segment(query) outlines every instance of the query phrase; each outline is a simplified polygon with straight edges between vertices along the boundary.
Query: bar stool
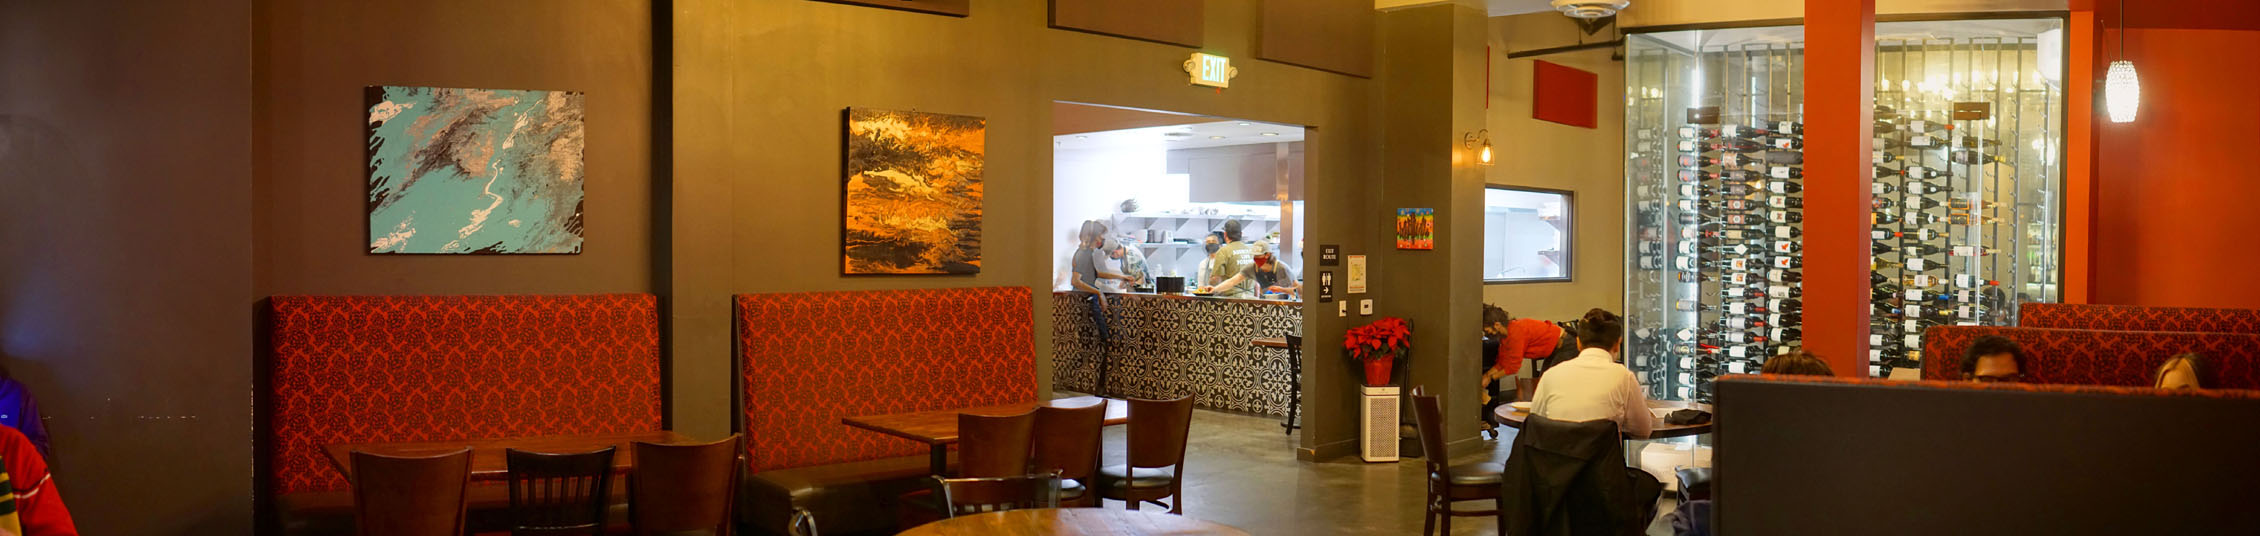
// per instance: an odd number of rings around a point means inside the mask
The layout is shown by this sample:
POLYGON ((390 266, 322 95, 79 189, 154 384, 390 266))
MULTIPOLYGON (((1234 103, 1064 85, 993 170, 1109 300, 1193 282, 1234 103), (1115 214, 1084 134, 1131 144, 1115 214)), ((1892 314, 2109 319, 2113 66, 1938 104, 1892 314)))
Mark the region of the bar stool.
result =
POLYGON ((1286 335, 1287 346, 1290 369, 1290 398, 1287 417, 1282 424, 1285 433, 1291 435, 1295 429, 1300 428, 1297 417, 1299 412, 1301 388, 1300 379, 1302 367, 1301 349, 1302 345, 1302 337, 1298 335, 1286 335))

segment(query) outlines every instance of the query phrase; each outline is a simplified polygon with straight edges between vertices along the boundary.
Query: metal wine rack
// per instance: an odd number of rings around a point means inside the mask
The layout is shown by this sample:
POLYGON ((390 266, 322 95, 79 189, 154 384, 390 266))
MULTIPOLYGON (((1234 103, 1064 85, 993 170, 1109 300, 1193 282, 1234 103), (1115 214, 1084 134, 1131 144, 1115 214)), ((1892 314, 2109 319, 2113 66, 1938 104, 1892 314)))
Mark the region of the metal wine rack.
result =
MULTIPOLYGON (((1776 27, 1633 34, 1626 44, 1626 130, 1628 199, 1626 364, 1636 370, 1652 398, 1711 402, 1711 380, 1721 374, 1756 372, 1766 359, 1801 345, 1803 49, 1801 27, 1776 27)), ((1875 246, 1874 301, 1869 375, 1884 376, 1894 368, 1919 366, 1921 329, 1941 323, 2012 324, 2016 302, 2056 300, 2060 126, 2062 102, 2057 85, 2043 79, 2040 29, 2060 26, 2060 18, 1966 24, 1961 21, 1890 23, 1878 25, 1875 246)))

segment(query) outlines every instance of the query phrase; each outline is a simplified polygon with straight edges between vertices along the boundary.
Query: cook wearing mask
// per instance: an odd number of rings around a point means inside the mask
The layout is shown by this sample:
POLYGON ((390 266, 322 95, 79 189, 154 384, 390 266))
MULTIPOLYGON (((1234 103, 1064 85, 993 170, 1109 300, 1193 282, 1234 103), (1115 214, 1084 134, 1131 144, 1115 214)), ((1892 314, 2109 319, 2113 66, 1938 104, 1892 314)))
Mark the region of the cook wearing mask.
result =
POLYGON ((1212 287, 1221 280, 1224 274, 1219 273, 1214 269, 1217 261, 1216 254, 1226 240, 1223 231, 1216 231, 1211 233, 1204 238, 1204 248, 1206 255, 1201 261, 1198 270, 1195 286, 1200 289, 1206 289, 1212 287))
POLYGON ((1251 298, 1275 293, 1292 296, 1299 291, 1300 284, 1294 271, 1277 260, 1269 243, 1256 241, 1248 246, 1252 254, 1251 262, 1235 275, 1217 285, 1216 295, 1226 297, 1251 298))
POLYGON ((1209 290, 1219 296, 1230 297, 1255 297, 1258 292, 1252 282, 1242 285, 1243 289, 1237 291, 1221 281, 1239 274, 1252 263, 1253 251, 1250 243, 1246 242, 1242 232, 1245 222, 1238 220, 1227 220, 1222 227, 1223 238, 1222 245, 1210 256, 1213 260, 1213 270, 1208 277, 1220 280, 1210 284, 1214 287, 1209 290))

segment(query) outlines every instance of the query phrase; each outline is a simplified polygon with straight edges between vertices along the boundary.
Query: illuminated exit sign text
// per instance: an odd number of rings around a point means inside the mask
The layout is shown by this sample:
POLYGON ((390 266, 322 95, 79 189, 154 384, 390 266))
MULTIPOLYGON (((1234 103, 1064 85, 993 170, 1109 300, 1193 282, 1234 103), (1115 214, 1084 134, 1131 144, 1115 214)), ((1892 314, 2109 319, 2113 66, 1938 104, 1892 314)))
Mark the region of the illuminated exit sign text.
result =
POLYGON ((1185 70, 1191 75, 1190 83, 1194 85, 1221 88, 1228 87, 1231 79, 1237 75, 1236 68, 1231 66, 1227 57, 1194 52, 1184 64, 1185 70))

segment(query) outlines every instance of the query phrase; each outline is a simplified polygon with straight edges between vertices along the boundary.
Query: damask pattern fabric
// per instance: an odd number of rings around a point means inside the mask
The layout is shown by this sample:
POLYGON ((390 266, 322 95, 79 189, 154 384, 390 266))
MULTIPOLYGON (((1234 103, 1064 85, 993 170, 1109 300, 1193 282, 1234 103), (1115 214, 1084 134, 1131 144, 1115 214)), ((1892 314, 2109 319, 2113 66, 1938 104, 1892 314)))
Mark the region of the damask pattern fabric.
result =
POLYGON ((2112 305, 2037 303, 2020 304, 2019 326, 2039 328, 2175 332, 2200 332, 2260 334, 2260 310, 2112 305))
POLYGON ((2021 383, 1986 383, 1966 381, 1905 381, 1874 378, 1797 375, 1775 375, 1736 374, 1720 376, 1720 382, 1758 381, 1800 383, 1869 385, 1915 388, 2036 392, 2141 396, 2211 398, 2223 399, 2260 400, 2260 391, 2241 389, 2217 389, 2195 390, 2115 386, 2021 383))
MULTIPOLYGON (((1283 416, 1292 397, 1292 366, 1287 351, 1253 346, 1253 339, 1300 333, 1302 310, 1290 303, 1265 304, 1220 300, 1125 296, 1111 296, 1109 311, 1116 316, 1108 377, 1110 396, 1165 399, 1195 394, 1198 406, 1223 410, 1283 416)), ((1096 393, 1098 370, 1104 349, 1085 296, 1078 293, 1054 293, 1052 306, 1055 354, 1053 372, 1055 389, 1096 393)))
POLYGON ((662 426, 657 298, 643 294, 531 296, 279 296, 271 298, 273 488, 280 493, 341 490, 348 486, 320 449, 338 443, 452 440, 537 435, 607 433, 656 430, 662 426))
POLYGON ((2205 355, 2208 366, 2200 379, 2205 386, 2227 389, 2260 389, 2260 336, 2242 334, 2091 330, 1980 326, 1936 326, 1925 331, 1923 350, 1923 378, 1930 380, 1960 380, 1963 353, 1975 339, 1989 335, 2001 335, 2019 343, 2026 353, 2024 380, 2029 383, 2148 387, 2151 383, 2153 369, 2166 358, 2189 351, 2205 355))
POLYGON ((1026 287, 979 288, 737 295, 735 299, 738 318, 737 349, 744 386, 743 411, 750 470, 760 471, 928 453, 923 443, 851 428, 840 422, 847 417, 974 407, 1035 400, 1032 298, 1026 287))

